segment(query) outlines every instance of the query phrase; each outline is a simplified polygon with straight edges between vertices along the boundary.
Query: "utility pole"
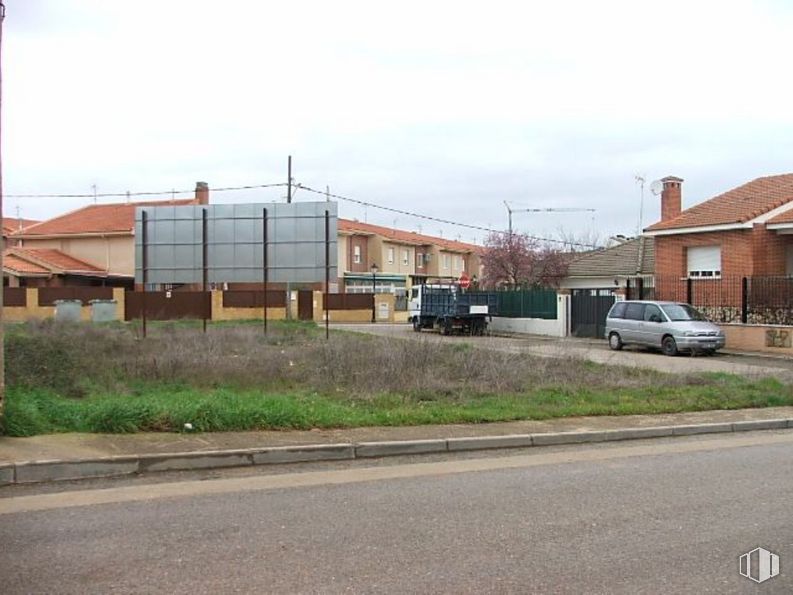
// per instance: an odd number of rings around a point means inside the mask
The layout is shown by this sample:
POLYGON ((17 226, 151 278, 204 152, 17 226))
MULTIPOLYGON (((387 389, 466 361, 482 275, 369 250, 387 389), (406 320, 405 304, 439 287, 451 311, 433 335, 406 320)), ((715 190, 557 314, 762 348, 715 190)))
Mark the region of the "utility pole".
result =
POLYGON ((288 184, 287 203, 291 205, 292 199, 292 159, 291 154, 288 158, 288 184))
MULTIPOLYGON (((288 155, 288 163, 287 204, 291 204, 292 200, 292 156, 288 155)), ((287 280, 286 285, 286 320, 292 320, 291 308, 292 298, 291 282, 287 280)))
MULTIPOLYGON (((3 299, 3 292, 0 287, 0 419, 4 418, 5 390, 5 369, 4 336, 3 299)), ((0 223, 3 219, 3 199, 2 176, 2 162, 0 159, 0 223)), ((2 28, 5 15, 5 4, 0 0, 0 49, 2 44, 2 28)), ((3 254, 5 247, 5 239, 0 237, 0 273, 3 269, 3 254)), ((0 52, 0 113, 2 109, 2 61, 0 52)), ((2 135, 0 133, 0 140, 2 135)))

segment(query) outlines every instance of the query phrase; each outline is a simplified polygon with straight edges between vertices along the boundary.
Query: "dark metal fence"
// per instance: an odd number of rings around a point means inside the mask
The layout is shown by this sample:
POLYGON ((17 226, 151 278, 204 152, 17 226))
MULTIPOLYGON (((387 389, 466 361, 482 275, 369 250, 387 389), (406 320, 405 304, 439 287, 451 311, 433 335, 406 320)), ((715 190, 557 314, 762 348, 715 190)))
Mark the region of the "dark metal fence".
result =
POLYGON ((113 288, 109 287, 43 287, 38 289, 38 306, 53 306, 55 301, 60 300, 78 300, 82 301, 83 305, 87 305, 92 300, 100 299, 107 300, 113 299, 113 288))
POLYGON ((503 317, 553 319, 557 319, 557 292, 552 289, 531 289, 529 290, 511 290, 498 292, 498 315, 503 317))
POLYGON ((27 292, 26 288, 17 288, 5 287, 3 290, 3 305, 10 307, 27 307, 27 292))
MULTIPOLYGON (((223 292, 223 308, 264 308, 264 291, 258 290, 229 290, 223 292)), ((267 295, 267 307, 286 307, 286 292, 279 290, 268 290, 267 295)))
POLYGON ((333 293, 335 294, 327 294, 327 299, 326 310, 371 310, 374 306, 374 294, 369 294, 333 293))
POLYGON ((652 288, 648 288, 646 279, 643 287, 639 280, 634 279, 628 284, 627 299, 652 299, 685 302, 697 307, 710 319, 716 322, 735 323, 791 325, 793 321, 793 277, 775 276, 729 277, 696 279, 690 278, 655 276, 652 288))
POLYGON ((150 320, 205 319, 211 319, 211 292, 182 291, 178 292, 125 292, 125 321, 143 318, 145 309, 145 317, 150 320))

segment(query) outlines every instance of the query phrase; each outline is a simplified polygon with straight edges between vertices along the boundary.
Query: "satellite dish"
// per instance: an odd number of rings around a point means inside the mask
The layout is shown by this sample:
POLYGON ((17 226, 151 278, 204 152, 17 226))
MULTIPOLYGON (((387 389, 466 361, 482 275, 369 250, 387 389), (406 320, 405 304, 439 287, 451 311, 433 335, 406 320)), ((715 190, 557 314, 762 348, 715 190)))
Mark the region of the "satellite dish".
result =
POLYGON ((663 184, 661 180, 656 180, 651 183, 650 189, 653 194, 657 196, 657 195, 662 194, 661 193, 663 189, 663 184))

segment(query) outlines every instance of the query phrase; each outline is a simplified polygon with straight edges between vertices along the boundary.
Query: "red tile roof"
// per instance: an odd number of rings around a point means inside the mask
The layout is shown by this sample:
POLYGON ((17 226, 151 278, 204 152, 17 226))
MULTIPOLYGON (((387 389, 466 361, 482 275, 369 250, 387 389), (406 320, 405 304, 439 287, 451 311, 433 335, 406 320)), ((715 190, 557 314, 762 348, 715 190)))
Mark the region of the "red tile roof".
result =
POLYGON ((27 237, 57 235, 76 235, 106 233, 133 233, 135 208, 139 206, 174 206, 196 204, 195 199, 180 199, 171 201, 157 201, 122 203, 100 204, 90 205, 65 214, 31 226, 13 235, 21 237, 27 237))
POLYGON ((20 218, 4 217, 2 221, 2 229, 4 234, 8 234, 19 231, 21 229, 40 222, 35 220, 20 218))
POLYGON ((673 219, 656 223, 646 229, 650 231, 729 224, 745 223, 793 200, 793 173, 758 178, 688 209, 673 219))
POLYGON ((52 266, 65 272, 104 272, 104 269, 55 249, 41 248, 17 248, 13 251, 20 256, 28 256, 41 262, 52 266))
POLYGON ((104 276, 106 272, 102 269, 92 264, 64 253, 57 249, 41 248, 29 248, 13 247, 4 252, 4 267, 21 273, 72 274, 88 274, 94 276, 104 276))
POLYGON ((6 252, 3 257, 3 268, 20 274, 37 275, 47 275, 51 273, 49 269, 23 259, 13 254, 6 252))
POLYGON ((793 223, 793 207, 792 209, 782 213, 771 219, 766 223, 770 224, 793 223))
POLYGON ((415 245, 427 245, 432 244, 437 245, 446 250, 458 252, 478 252, 482 251, 482 246, 412 232, 339 218, 338 223, 338 231, 349 233, 359 233, 367 235, 374 234, 380 235, 386 239, 401 243, 415 245))

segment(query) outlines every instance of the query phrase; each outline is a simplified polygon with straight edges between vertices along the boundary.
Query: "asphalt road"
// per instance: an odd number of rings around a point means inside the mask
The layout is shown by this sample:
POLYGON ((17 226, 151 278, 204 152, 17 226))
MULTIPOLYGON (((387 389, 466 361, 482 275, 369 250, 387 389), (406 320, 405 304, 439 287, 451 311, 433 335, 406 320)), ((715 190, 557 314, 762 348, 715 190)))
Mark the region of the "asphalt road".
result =
POLYGON ((793 432, 784 431, 499 452, 491 456, 441 457, 265 469, 155 479, 94 482, 0 490, 0 582, 4 593, 226 593, 230 592, 527 593, 790 593, 793 589, 793 432), (780 556, 782 574, 759 586, 738 575, 738 555, 762 545, 780 556))
POLYGON ((612 351, 605 340, 527 336, 490 336, 476 337, 459 335, 445 337, 433 331, 414 332, 411 326, 406 324, 335 324, 332 328, 414 340, 435 341, 448 344, 455 342, 467 342, 478 348, 548 357, 576 357, 604 364, 648 368, 668 372, 724 372, 755 376, 771 376, 786 380, 793 380, 793 359, 746 355, 734 355, 719 353, 712 356, 700 355, 696 356, 684 355, 669 357, 645 348, 627 347, 621 351, 612 351))

